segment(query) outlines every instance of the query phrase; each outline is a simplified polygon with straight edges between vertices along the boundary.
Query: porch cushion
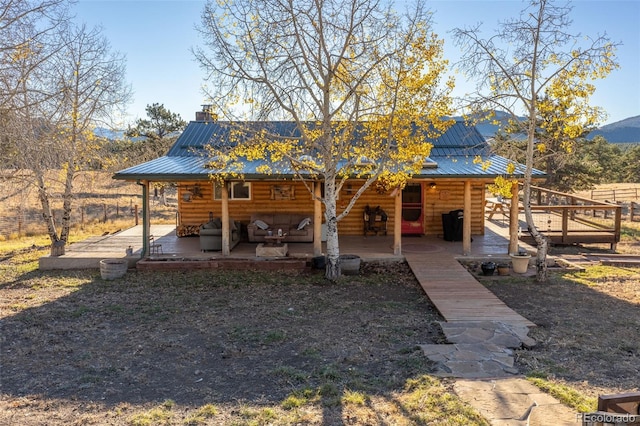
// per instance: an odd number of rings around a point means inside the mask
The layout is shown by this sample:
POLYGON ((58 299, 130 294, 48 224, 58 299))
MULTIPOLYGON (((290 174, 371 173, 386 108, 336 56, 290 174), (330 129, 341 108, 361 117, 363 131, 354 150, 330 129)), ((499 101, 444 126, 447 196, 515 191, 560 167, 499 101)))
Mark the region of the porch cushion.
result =
POLYGON ((219 218, 217 218, 215 219, 210 221, 202 225, 202 228, 205 229, 220 229, 221 227, 221 222, 219 218))
POLYGON ((307 218, 302 219, 298 225, 297 228, 297 230, 302 230, 311 223, 311 219, 309 217, 305 217, 307 218))
MULTIPOLYGON (((213 250, 217 251, 222 250, 222 227, 217 227, 217 222, 221 222, 218 217, 217 220, 209 221, 210 227, 204 227, 208 224, 203 224, 200 228, 200 235, 199 237, 201 250, 206 251, 213 250)), ((229 219, 230 225, 230 242, 229 240, 230 249, 236 246, 240 241, 240 235, 239 230, 241 225, 232 219, 229 219)))
POLYGON ((265 230, 269 228, 269 226, 268 224, 261 220, 255 220, 253 223, 259 228, 263 230, 265 230))

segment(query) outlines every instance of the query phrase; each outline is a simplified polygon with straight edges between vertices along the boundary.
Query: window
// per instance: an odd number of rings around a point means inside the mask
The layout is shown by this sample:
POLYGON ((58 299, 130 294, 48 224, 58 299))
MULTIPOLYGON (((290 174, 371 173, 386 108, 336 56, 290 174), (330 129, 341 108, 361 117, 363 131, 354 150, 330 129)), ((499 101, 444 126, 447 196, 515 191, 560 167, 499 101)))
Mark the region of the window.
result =
MULTIPOLYGON (((251 200, 251 183, 249 182, 233 181, 235 182, 230 182, 228 194, 230 200, 251 200)), ((221 194, 222 186, 220 183, 216 182, 214 185, 214 199, 219 201, 222 197, 221 194)))

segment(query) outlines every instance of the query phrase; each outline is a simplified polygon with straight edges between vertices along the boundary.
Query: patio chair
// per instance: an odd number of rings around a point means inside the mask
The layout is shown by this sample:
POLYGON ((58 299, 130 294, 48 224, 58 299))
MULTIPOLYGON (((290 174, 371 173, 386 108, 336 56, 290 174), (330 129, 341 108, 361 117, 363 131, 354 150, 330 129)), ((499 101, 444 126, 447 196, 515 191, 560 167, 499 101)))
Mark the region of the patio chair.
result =
POLYGON ((157 243, 155 242, 155 238, 153 235, 149 237, 149 253, 152 254, 163 254, 162 244, 157 243))
POLYGON ((388 216, 384 210, 379 207, 372 208, 367 205, 363 213, 363 221, 364 235, 367 236, 368 232, 373 232, 376 236, 380 232, 387 236, 387 222, 388 216))

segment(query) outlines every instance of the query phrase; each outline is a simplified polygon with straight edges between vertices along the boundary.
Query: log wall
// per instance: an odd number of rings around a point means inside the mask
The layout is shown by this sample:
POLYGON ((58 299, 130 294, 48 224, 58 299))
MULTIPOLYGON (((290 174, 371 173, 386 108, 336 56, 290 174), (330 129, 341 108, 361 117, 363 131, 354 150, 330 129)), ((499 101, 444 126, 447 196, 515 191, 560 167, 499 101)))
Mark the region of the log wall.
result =
MULTIPOLYGON (((424 223, 425 235, 435 236, 443 234, 442 219, 442 214, 446 214, 453 210, 464 209, 464 180, 456 180, 442 182, 438 180, 436 189, 431 189, 428 184, 424 185, 423 192, 424 208, 424 223)), ((484 190, 485 184, 481 182, 475 183, 474 181, 471 186, 471 209, 472 213, 471 222, 471 231, 472 235, 484 235, 484 190)))
MULTIPOLYGON (((262 181, 252 183, 251 200, 229 200, 229 211, 230 217, 247 225, 253 213, 280 213, 284 212, 307 213, 313 217, 313 199, 302 182, 262 181), (283 199, 281 188, 286 188, 283 199)), ((430 188, 428 184, 423 185, 424 217, 424 227, 425 235, 435 236, 442 235, 442 214, 453 210, 462 209, 464 204, 464 180, 452 181, 437 181, 437 188, 430 188)), ((198 225, 208 221, 210 212, 215 217, 221 217, 221 200, 213 200, 213 184, 209 181, 197 182, 198 190, 193 190, 196 183, 190 182, 179 182, 178 188, 179 225, 198 225), (188 191, 193 194, 190 201, 185 201, 185 195, 188 191)), ((339 223, 339 232, 343 235, 363 235, 363 213, 366 205, 373 207, 380 206, 388 215, 388 234, 393 235, 394 205, 394 198, 388 194, 380 194, 373 188, 369 188, 361 196, 347 217, 339 223)), ((484 234, 484 182, 472 183, 472 220, 471 227, 473 236, 484 234)), ((344 187, 337 202, 338 214, 345 209, 351 196, 356 192, 359 185, 355 182, 344 187)))

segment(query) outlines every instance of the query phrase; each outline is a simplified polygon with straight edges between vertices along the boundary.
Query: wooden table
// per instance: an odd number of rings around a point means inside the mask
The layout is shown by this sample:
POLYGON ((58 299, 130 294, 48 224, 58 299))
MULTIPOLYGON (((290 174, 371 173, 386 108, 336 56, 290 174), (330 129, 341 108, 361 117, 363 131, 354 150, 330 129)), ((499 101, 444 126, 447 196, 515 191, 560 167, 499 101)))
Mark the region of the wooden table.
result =
POLYGON ((498 212, 504 216, 509 218, 509 214, 510 202, 507 200, 503 200, 496 198, 486 198, 486 205, 489 209, 488 220, 491 220, 494 214, 498 212))
POLYGON ((279 236, 277 235, 271 235, 264 236, 265 244, 272 245, 281 245, 282 243, 286 238, 287 234, 284 234, 279 236))
POLYGON ((265 243, 258 244, 256 248, 256 257, 283 257, 287 256, 288 252, 288 245, 282 242, 286 239, 287 234, 279 235, 268 235, 264 237, 265 243))

